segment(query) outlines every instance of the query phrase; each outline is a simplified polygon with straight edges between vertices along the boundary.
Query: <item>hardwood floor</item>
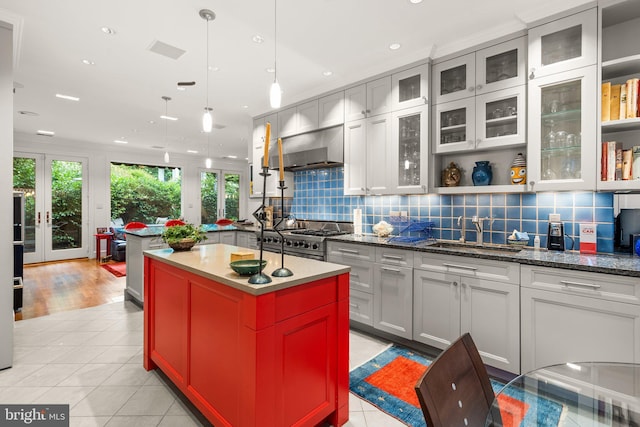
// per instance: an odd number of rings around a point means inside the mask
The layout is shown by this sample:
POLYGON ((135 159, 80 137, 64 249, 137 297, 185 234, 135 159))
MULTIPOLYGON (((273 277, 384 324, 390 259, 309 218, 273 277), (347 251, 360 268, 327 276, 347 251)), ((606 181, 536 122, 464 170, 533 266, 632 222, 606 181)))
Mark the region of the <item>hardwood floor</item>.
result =
POLYGON ((96 263, 94 259, 78 259, 66 261, 25 265, 23 281, 23 307, 21 311, 16 313, 16 320, 27 319, 47 315, 52 313, 90 307, 123 300, 126 277, 116 277, 96 263))

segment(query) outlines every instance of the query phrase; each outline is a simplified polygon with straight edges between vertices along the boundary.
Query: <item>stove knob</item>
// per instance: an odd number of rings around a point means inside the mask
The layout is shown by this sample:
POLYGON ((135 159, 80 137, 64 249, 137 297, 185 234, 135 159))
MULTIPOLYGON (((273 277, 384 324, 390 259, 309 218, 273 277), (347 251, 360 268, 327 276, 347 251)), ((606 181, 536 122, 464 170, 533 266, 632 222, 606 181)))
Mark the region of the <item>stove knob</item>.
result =
POLYGON ((305 242, 304 244, 304 248, 309 248, 310 246, 308 242, 305 242))
POLYGON ((315 242, 312 246, 312 250, 313 249, 315 250, 319 248, 319 245, 316 243, 315 242))
POLYGON ((289 240, 285 240, 286 245, 290 247, 292 244, 293 243, 289 240))
POLYGON ((272 242, 272 238, 271 237, 268 237, 264 240, 268 243, 271 243, 272 242))
POLYGON ((299 242, 297 241, 296 240, 293 244, 294 247, 298 247, 299 246, 299 242))
POLYGON ((279 243, 279 239, 276 237, 277 238, 273 238, 273 243, 277 243, 275 244, 279 243))

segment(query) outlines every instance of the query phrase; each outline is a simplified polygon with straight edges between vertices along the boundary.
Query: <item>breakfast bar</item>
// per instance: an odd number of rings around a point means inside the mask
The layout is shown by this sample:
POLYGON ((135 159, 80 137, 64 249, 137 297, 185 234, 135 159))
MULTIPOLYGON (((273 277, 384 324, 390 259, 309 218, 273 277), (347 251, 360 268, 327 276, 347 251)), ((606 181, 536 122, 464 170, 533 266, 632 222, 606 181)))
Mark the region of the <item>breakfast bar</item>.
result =
MULTIPOLYGON (((249 285, 247 276, 240 276, 229 267, 231 252, 253 250, 222 244, 197 246, 190 251, 176 252, 170 249, 144 251, 144 367, 148 370, 159 368, 204 415, 213 425, 241 427, 313 426, 326 422, 337 427, 348 422, 349 288, 349 267, 285 255, 285 266, 295 272, 293 276, 284 278, 272 277, 272 282, 265 285, 249 285)), ((280 266, 280 255, 264 252, 267 263, 263 273, 270 274, 280 266)))

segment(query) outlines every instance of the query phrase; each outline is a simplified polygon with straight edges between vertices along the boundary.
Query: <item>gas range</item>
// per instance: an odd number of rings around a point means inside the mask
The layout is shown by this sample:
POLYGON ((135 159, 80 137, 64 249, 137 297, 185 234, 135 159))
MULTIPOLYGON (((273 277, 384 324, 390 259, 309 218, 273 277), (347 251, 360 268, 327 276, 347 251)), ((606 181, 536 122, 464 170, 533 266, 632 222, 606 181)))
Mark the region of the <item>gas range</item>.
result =
MULTIPOLYGON (((281 230, 282 237, 274 230, 265 229, 263 236, 263 249, 272 252, 280 253, 283 246, 281 239, 284 239, 284 253, 290 255, 320 260, 325 260, 325 248, 326 244, 325 240, 327 237, 345 234, 349 234, 353 232, 353 224, 349 222, 304 221, 297 221, 298 228, 281 230)), ((258 243, 261 243, 261 232, 256 232, 258 243)))

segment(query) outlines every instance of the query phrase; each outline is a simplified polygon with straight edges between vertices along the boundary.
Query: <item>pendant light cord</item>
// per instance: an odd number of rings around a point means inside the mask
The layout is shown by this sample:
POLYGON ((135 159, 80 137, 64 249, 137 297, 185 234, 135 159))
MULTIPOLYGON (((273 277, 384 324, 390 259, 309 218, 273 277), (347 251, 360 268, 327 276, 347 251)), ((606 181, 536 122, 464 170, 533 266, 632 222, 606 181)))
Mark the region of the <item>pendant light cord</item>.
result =
MULTIPOLYGON (((167 123, 168 119, 165 118, 165 149, 168 153, 168 143, 167 132, 168 134, 167 128, 167 123)), ((168 117, 168 97, 165 97, 165 117, 168 117)))
POLYGON ((277 80, 277 0, 274 0, 274 82, 278 81, 277 80))
POLYGON ((208 112, 209 105, 208 101, 209 89, 209 23, 210 19, 207 19, 206 34, 206 50, 207 48, 206 57, 206 106, 208 112))

